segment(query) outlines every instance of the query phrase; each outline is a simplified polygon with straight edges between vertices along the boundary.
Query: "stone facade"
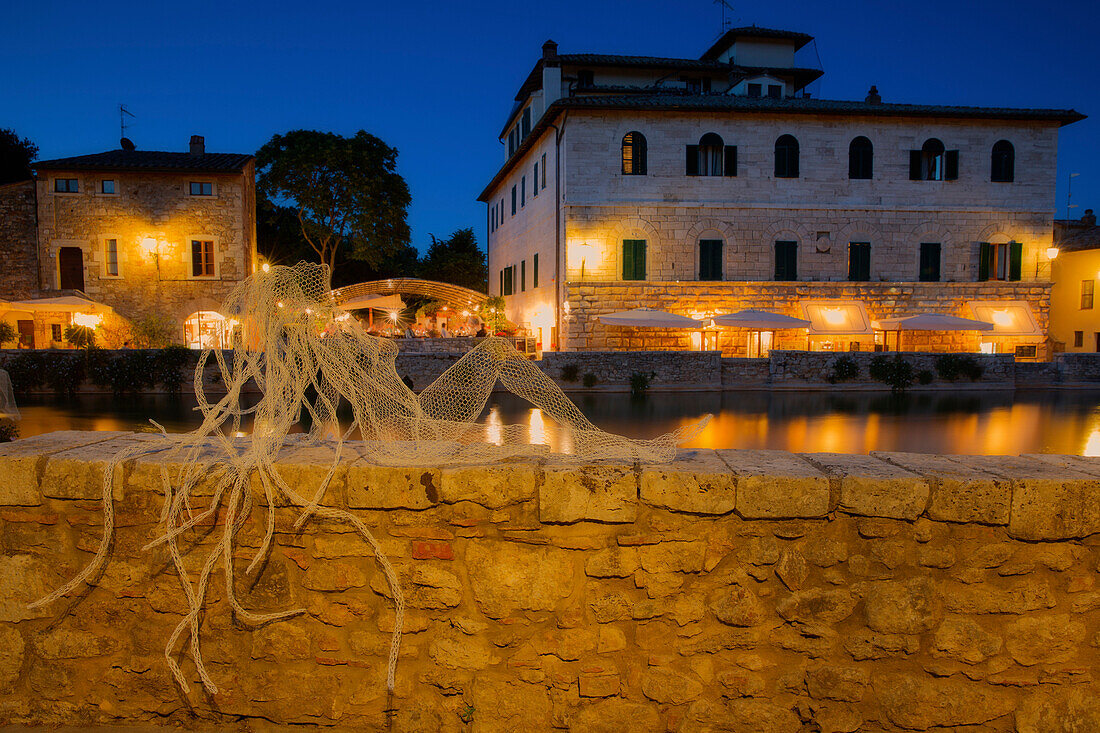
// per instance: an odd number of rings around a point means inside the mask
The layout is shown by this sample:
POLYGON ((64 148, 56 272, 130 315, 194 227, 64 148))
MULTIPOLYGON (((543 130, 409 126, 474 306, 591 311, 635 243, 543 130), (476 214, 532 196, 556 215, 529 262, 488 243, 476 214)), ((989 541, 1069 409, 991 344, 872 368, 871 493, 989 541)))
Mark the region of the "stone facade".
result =
MULTIPOLYGON (((223 730, 300 725, 399 731, 624 730, 884 731, 945 730, 1031 731, 1100 729, 1096 678, 1100 671, 1100 461, 1072 456, 948 457, 896 453, 856 456, 755 451, 693 451, 666 465, 577 465, 554 457, 481 466, 370 467, 362 457, 340 465, 326 501, 352 511, 370 527, 398 572, 408 604, 393 696, 386 695, 384 678, 394 613, 387 587, 368 547, 339 525, 317 521, 298 532, 281 509, 276 515, 274 551, 253 577, 243 569, 264 538, 262 522, 250 521, 239 530, 239 593, 245 607, 258 613, 305 607, 303 616, 253 629, 237 624, 224 600, 214 602, 201 620, 206 664, 219 692, 202 695, 191 659, 179 655, 190 693, 172 684, 162 650, 185 605, 178 581, 164 572, 166 552, 139 549, 155 534, 162 496, 157 454, 123 463, 115 489, 116 538, 107 570, 79 599, 33 610, 26 607, 86 564, 100 539, 98 502, 105 460, 140 436, 73 431, 0 445, 0 517, 0 724, 167 725, 223 730)), ((279 466, 306 493, 331 467, 309 449, 289 446, 279 466)), ((200 555, 214 541, 198 539, 200 555)))
POLYGON ((17 300, 30 297, 39 287, 37 272, 36 251, 37 244, 35 186, 32 180, 0 186, 0 259, 3 263, 3 287, 0 291, 0 297, 17 300))

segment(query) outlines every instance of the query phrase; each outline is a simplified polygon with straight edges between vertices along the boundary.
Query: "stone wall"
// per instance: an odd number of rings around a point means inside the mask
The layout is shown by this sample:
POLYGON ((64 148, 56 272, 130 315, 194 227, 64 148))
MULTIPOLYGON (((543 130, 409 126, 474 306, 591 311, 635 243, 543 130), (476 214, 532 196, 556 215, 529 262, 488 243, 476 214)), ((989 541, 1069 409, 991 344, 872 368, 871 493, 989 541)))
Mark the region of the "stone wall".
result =
MULTIPOLYGON (((1011 389, 1015 388, 1015 373, 1016 363, 1013 355, 997 355, 975 354, 968 355, 982 366, 983 372, 980 380, 972 382, 965 378, 955 381, 944 381, 937 376, 935 362, 939 354, 919 352, 885 353, 853 352, 841 354, 823 352, 775 351, 769 360, 770 384, 777 386, 825 385, 833 371, 833 365, 839 357, 851 358, 858 366, 859 374, 849 383, 882 388, 882 384, 870 379, 869 368, 872 360, 880 356, 891 358, 899 355, 912 366, 914 375, 924 371, 931 372, 934 376, 933 386, 952 388, 988 388, 1011 389)), ((832 387, 839 387, 846 383, 839 382, 832 387)))
MULTIPOLYGON (((327 500, 355 512, 374 532, 400 577, 408 605, 393 698, 385 695, 384 678, 393 613, 386 585, 368 548, 343 526, 316 521, 297 533, 281 509, 275 515, 276 546, 256 575, 243 572, 264 534, 259 513, 239 534, 238 592, 246 609, 264 612, 303 607, 306 614, 256 629, 234 622, 214 571, 214 599, 202 620, 205 659, 219 692, 204 696, 188 655, 178 657, 192 689, 182 692, 171 681, 162 651, 185 603, 163 548, 139 550, 154 535, 162 499, 158 453, 124 463, 115 484, 117 533, 107 571, 80 597, 31 611, 24 605, 60 584, 89 560, 101 537, 98 497, 105 460, 142 437, 116 433, 55 433, 0 446, 0 632, 0 724, 158 725, 238 730, 297 724, 380 730, 771 731, 942 730, 1038 731, 1099 730, 1100 615, 1100 460, 1068 456, 948 457, 907 454, 860 456, 752 451, 687 451, 669 465, 577 465, 553 457, 480 466, 377 467, 360 457, 339 466, 327 500)), ((316 450, 288 445, 277 466, 299 491, 308 493, 329 467, 316 450)), ((194 568, 214 540, 200 535, 186 562, 194 568)))
POLYGON ((770 359, 765 358, 761 359, 735 358, 722 358, 721 363, 721 370, 722 384, 724 388, 735 389, 746 386, 767 385, 770 381, 770 359))
POLYGON ((640 373, 649 377, 651 390, 658 391, 685 389, 720 389, 722 382, 721 358, 719 352, 666 352, 660 351, 612 352, 545 352, 539 365, 544 372, 566 387, 581 386, 584 375, 591 374, 597 378, 597 386, 629 385, 633 374, 640 373), (568 365, 576 365, 580 380, 570 383, 562 379, 562 369, 568 365))
POLYGON ((0 277, 0 300, 18 300, 30 297, 39 287, 37 272, 36 251, 37 245, 35 188, 33 180, 0 185, 0 260, 3 264, 3 271, 0 277))

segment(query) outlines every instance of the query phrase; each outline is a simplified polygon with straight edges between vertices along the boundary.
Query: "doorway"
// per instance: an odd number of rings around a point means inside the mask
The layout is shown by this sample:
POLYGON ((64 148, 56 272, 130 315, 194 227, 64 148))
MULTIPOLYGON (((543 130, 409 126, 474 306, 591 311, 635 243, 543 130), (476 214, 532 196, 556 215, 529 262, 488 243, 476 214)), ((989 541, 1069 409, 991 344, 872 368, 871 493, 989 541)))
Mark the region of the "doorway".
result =
POLYGON ((24 348, 31 349, 35 348, 34 329, 34 324, 33 320, 17 320, 17 330, 19 335, 18 348, 24 348))
POLYGON ((61 247, 59 251, 59 281, 60 289, 65 290, 70 289, 83 291, 85 289, 83 255, 82 249, 78 247, 61 247))

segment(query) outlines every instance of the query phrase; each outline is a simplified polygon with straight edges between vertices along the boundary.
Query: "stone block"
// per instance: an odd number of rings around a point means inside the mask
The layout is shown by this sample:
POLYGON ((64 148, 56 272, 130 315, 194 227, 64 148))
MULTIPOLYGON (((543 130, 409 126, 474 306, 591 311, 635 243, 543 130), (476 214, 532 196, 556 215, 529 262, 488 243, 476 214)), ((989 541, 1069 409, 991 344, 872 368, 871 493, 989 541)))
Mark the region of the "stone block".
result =
POLYGON ((43 502, 40 484, 49 457, 69 450, 104 442, 130 434, 119 431, 90 432, 80 431, 58 431, 0 444, 0 476, 5 477, 0 483, 0 506, 38 506, 43 502))
POLYGON ((839 482, 839 510, 855 515, 914 520, 926 509, 930 491, 928 482, 918 474, 870 456, 829 453, 804 454, 805 458, 839 482))
POLYGON ((532 462, 517 463, 511 462, 503 462, 478 465, 445 467, 440 471, 440 501, 450 504, 462 501, 470 501, 490 509, 498 509, 534 499, 537 491, 538 467, 532 462))
POLYGON ((666 464, 644 465, 641 470, 640 481, 640 496, 644 503, 676 511, 696 514, 715 515, 726 514, 735 510, 735 478, 729 467, 712 450, 682 451, 674 462, 666 464))
POLYGON ((954 678, 938 679, 916 674, 891 673, 873 677, 873 689, 889 721, 900 728, 922 730, 939 727, 952 728, 963 726, 978 726, 1011 713, 1015 707, 1015 697, 1003 689, 995 689, 982 684, 963 681, 954 678))
MULTIPOLYGON (((121 451, 143 442, 151 445, 164 439, 160 436, 151 434, 126 433, 108 440, 76 447, 50 455, 44 468, 41 482, 43 496, 60 499, 99 499, 103 496, 105 475, 109 466, 121 451)), ((117 464, 112 477, 112 495, 115 500, 120 500, 123 496, 126 472, 133 459, 117 464)))
POLYGON ((433 467, 404 467, 375 465, 360 459, 347 466, 347 503, 350 508, 371 509, 399 509, 422 510, 430 508, 440 503, 441 469, 433 467))
POLYGON ((1011 500, 1011 483, 1006 479, 971 466, 964 459, 952 460, 943 456, 927 454, 877 451, 870 455, 922 476, 931 486, 931 495, 926 515, 935 521, 965 522, 1004 525, 1008 523, 1011 500))
POLYGON ((543 484, 539 492, 539 514, 541 521, 549 523, 572 523, 585 520, 618 523, 631 523, 637 517, 638 494, 637 478, 633 467, 619 464, 592 464, 580 466, 564 461, 552 461, 545 466, 543 484))
POLYGON ((747 519, 811 518, 824 517, 829 511, 829 486, 827 477, 804 460, 789 452, 770 450, 719 450, 718 454, 736 476, 736 509, 738 514, 747 519))
POLYGON ((475 600, 483 613, 491 618, 503 618, 518 610, 533 611, 551 611, 572 592, 576 570, 568 552, 560 549, 486 540, 468 544, 466 551, 467 572, 475 600))

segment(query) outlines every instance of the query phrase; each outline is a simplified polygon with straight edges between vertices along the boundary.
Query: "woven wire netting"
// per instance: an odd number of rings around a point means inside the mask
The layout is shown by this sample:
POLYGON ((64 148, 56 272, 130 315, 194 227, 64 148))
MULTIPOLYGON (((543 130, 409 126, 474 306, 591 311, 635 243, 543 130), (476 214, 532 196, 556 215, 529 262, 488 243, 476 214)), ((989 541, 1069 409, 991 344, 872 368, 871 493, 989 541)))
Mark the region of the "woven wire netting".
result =
POLYGON ((328 490, 341 460, 349 456, 349 435, 360 435, 354 454, 378 465, 421 466, 479 463, 546 454, 546 446, 532 443, 529 425, 498 425, 489 430, 478 421, 497 382, 551 419, 574 461, 670 462, 678 444, 695 436, 708 419, 654 439, 636 440, 605 432, 593 425, 544 372, 501 338, 484 339, 417 396, 402 380, 395 365, 398 349, 393 340, 372 336, 333 300, 327 268, 301 262, 294 267, 274 266, 239 283, 226 301, 222 313, 240 325, 240 337, 230 355, 207 349, 199 358, 193 383, 203 424, 191 433, 162 435, 124 448, 108 463, 103 482, 104 535, 94 559, 68 583, 31 605, 42 606, 97 582, 108 560, 114 528, 113 478, 122 463, 158 452, 164 497, 158 536, 144 548, 166 547, 187 599, 187 610, 167 641, 164 659, 183 692, 191 690, 179 661, 185 646, 205 689, 213 694, 218 690, 203 661, 200 633, 213 579, 220 570, 227 600, 236 621, 253 628, 306 613, 303 608, 260 614, 243 607, 235 590, 237 534, 253 517, 266 534, 243 573, 250 576, 262 567, 273 547, 276 507, 291 507, 297 532, 314 517, 348 523, 369 544, 387 580, 396 611, 387 672, 387 687, 392 693, 404 611, 404 597, 394 569, 362 519, 329 503, 328 490), (310 425, 303 442, 323 448, 332 458, 323 477, 312 487, 286 481, 277 461, 290 433, 304 421, 310 425), (184 557, 201 546, 188 540, 215 520, 218 533, 196 572, 185 565, 184 557), (217 398, 206 394, 203 375, 209 359, 214 359, 226 393, 217 398), (351 422, 342 426, 337 411, 351 412, 351 422), (242 396, 257 389, 261 397, 253 404, 242 396), (242 424, 251 421, 252 433, 242 440, 242 424))

